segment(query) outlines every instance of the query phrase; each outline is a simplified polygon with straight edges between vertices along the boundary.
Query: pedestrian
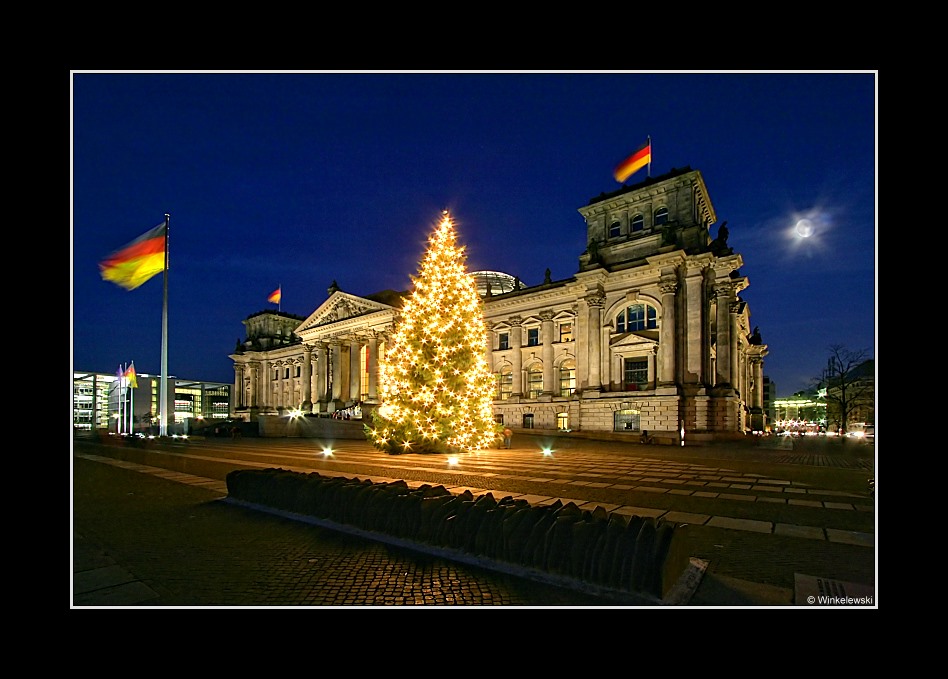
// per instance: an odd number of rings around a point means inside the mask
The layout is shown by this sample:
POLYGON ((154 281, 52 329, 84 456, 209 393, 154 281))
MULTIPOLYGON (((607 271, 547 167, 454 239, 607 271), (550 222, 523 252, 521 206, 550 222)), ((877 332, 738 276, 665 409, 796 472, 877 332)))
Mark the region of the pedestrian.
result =
POLYGON ((513 432, 508 426, 503 429, 503 435, 505 448, 510 449, 511 445, 513 432))

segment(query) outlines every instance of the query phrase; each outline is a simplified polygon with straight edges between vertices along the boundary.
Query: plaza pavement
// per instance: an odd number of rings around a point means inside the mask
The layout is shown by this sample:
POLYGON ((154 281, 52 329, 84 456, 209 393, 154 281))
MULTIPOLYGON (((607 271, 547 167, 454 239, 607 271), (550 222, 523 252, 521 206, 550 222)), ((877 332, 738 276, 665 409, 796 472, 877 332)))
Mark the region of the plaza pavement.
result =
POLYGON ((582 508, 653 517, 688 525, 693 554, 705 568, 685 607, 772 607, 804 605, 810 596, 833 604, 853 598, 876 607, 875 498, 869 496, 866 479, 876 473, 872 447, 797 440, 794 448, 779 447, 787 442, 715 444, 677 448, 578 438, 554 438, 518 432, 511 450, 487 451, 448 470, 436 456, 385 456, 364 442, 339 442, 332 459, 319 456, 314 441, 293 439, 196 440, 165 455, 145 455, 129 447, 102 446, 78 439, 73 444, 72 560, 71 601, 72 607, 251 607, 431 605, 435 606, 582 607, 623 606, 624 601, 551 585, 368 540, 228 503, 224 474, 210 462, 212 452, 250 467, 255 446, 285 451, 288 464, 258 464, 383 482, 404 478, 410 485, 441 484, 453 492, 520 497, 536 505, 573 502, 582 508), (554 447, 551 455, 539 453, 545 444, 554 447))

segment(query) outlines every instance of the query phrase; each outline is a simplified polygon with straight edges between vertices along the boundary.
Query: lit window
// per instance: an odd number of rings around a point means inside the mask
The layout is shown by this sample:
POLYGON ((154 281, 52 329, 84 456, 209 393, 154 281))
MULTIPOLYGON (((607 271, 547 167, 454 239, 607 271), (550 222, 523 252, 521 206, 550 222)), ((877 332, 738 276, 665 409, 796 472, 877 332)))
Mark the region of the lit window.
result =
POLYGON ((528 370, 528 398, 537 398, 542 394, 543 388, 543 382, 542 367, 536 364, 528 370))
POLYGON ((616 317, 615 324, 616 332, 629 332, 650 329, 657 329, 657 312, 655 308, 646 304, 634 304, 621 311, 616 317))
POLYGON ((538 326, 533 328, 528 328, 527 333, 527 346, 539 346, 539 330, 538 326))
POLYGON ((501 400, 505 400, 509 399, 512 393, 512 371, 510 367, 506 367, 499 375, 498 383, 499 399, 501 400))
POLYGON ((509 333, 499 333, 498 340, 498 350, 504 350, 509 349, 509 333))
POLYGON ((634 232, 640 231, 644 229, 644 216, 640 214, 636 214, 633 218, 630 223, 631 231, 634 232))
POLYGON ((609 237, 612 238, 618 237, 620 234, 620 223, 617 219, 617 221, 613 221, 610 225, 609 230, 609 237))
POLYGON ((628 391, 646 389, 648 381, 648 363, 647 359, 627 358, 624 361, 624 390, 628 391))
POLYGON ((568 413, 564 412, 556 414, 557 428, 562 431, 569 431, 569 417, 568 413))
POLYGON ((575 392, 575 360, 571 359, 562 364, 560 368, 560 396, 564 397, 568 397, 575 392))
POLYGON ((659 225, 667 223, 669 214, 667 208, 663 207, 655 211, 654 220, 654 225, 659 225))
POLYGON ((564 322, 559 325, 559 340, 562 342, 566 342, 573 341, 572 327, 572 322, 564 322))
POLYGON ((622 431, 626 432, 633 431, 640 431, 640 411, 634 410, 617 410, 614 415, 614 431, 622 431))

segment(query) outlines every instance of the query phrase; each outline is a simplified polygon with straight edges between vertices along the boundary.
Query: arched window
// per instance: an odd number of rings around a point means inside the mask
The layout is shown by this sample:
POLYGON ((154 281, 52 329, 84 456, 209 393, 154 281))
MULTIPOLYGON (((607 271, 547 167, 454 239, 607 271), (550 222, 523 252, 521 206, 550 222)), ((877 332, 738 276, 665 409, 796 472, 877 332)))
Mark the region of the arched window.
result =
POLYGON ((644 229, 644 216, 641 214, 636 214, 632 219, 630 223, 631 232, 635 232, 640 231, 644 229))
POLYGON ((657 225, 665 224, 668 220, 668 209, 665 207, 661 207, 655 211, 654 218, 654 224, 657 225))
POLYGON ((620 234, 621 225, 619 221, 615 220, 610 224, 609 229, 609 238, 614 238, 619 236, 620 234))
POLYGON ((631 305, 620 311, 615 318, 615 324, 616 332, 629 332, 650 329, 657 329, 657 313, 655 308, 650 305, 640 303, 631 305))

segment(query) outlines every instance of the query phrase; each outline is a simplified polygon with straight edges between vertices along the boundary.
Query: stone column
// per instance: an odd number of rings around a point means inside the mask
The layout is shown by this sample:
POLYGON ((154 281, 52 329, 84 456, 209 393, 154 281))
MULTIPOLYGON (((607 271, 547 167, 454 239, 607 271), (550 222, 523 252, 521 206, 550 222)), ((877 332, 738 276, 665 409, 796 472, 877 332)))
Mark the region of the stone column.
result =
POLYGON ((522 357, 522 318, 519 316, 515 316, 508 319, 511 326, 510 337, 510 343, 512 351, 512 389, 511 398, 522 398, 523 394, 522 357))
POLYGON ((329 355, 327 342, 319 342, 317 348, 318 352, 317 365, 317 390, 316 395, 318 403, 326 403, 330 396, 328 392, 329 365, 329 355))
POLYGON ((378 332, 373 331, 369 336, 367 345, 368 359, 368 400, 374 402, 378 402, 378 371, 379 367, 378 356, 378 352, 379 336, 378 332))
POLYGON ((331 364, 331 400, 338 401, 342 399, 342 389, 343 385, 342 378, 341 342, 335 339, 330 342, 331 364))
POLYGON ((755 408, 762 408, 763 404, 763 360, 758 357, 754 357, 751 361, 753 380, 753 390, 752 388, 753 399, 752 403, 755 408))
POLYGON ((716 367, 715 386, 731 386, 730 370, 731 366, 730 349, 730 328, 731 318, 730 309, 732 298, 732 291, 729 285, 722 283, 718 283, 715 288, 716 306, 716 367))
POLYGON ((303 393, 302 394, 302 408, 305 413, 312 412, 312 346, 304 344, 303 349, 302 380, 303 393))
POLYGON ((352 338, 349 344, 350 350, 349 373, 349 400, 358 402, 361 401, 361 363, 360 359, 361 349, 361 344, 359 338, 352 338))
POLYGON ((706 358, 709 354, 707 307, 704 277, 704 269, 697 267, 688 268, 685 280, 683 319, 681 325, 684 336, 684 355, 681 359, 682 384, 704 384, 711 381, 705 364, 706 358))
POLYGON ((584 298, 588 308, 587 340, 588 344, 588 370, 587 389, 594 391, 601 391, 601 364, 602 330, 601 314, 605 296, 602 292, 595 292, 584 298))
POLYGON ((540 313, 541 323, 542 350, 543 370, 543 389, 542 393, 545 395, 552 395, 555 393, 553 375, 553 339, 554 327, 553 318, 554 314, 552 310, 545 310, 540 313))
POLYGON ((268 360, 264 359, 261 363, 256 382, 257 384, 257 395, 258 405, 262 408, 267 408, 270 404, 270 391, 269 387, 270 379, 270 364, 268 360))
POLYGON ((244 368, 242 364, 235 364, 233 365, 235 374, 231 410, 235 410, 244 406, 244 391, 243 387, 244 383, 244 368))
POLYGON ((676 319, 675 308, 678 283, 674 274, 662 278, 660 285, 662 296, 662 315, 659 340, 659 353, 658 357, 659 371, 657 376, 658 384, 662 386, 672 384, 676 381, 675 370, 677 352, 676 331, 676 319))
MULTIPOLYGON (((738 330, 739 325, 738 320, 741 304, 738 300, 733 300, 728 308, 729 312, 729 321, 728 325, 729 333, 729 354, 730 364, 729 368, 731 384, 738 390, 742 390, 743 388, 739 381, 741 372, 739 367, 738 330)), ((746 394, 742 391, 740 393, 744 394, 746 403, 746 394)))

